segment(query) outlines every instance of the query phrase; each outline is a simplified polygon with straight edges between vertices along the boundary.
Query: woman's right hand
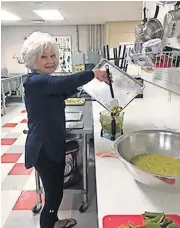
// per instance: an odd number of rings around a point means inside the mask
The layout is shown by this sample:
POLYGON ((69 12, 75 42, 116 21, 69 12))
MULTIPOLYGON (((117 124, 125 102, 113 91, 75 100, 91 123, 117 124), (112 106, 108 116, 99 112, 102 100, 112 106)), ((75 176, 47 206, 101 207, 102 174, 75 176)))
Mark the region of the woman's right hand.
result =
MULTIPOLYGON (((97 78, 99 81, 104 82, 108 84, 109 84, 109 81, 107 76, 107 72, 105 71, 97 70, 93 70, 95 78, 97 78)), ((111 73, 110 76, 111 82, 113 82, 111 73)))

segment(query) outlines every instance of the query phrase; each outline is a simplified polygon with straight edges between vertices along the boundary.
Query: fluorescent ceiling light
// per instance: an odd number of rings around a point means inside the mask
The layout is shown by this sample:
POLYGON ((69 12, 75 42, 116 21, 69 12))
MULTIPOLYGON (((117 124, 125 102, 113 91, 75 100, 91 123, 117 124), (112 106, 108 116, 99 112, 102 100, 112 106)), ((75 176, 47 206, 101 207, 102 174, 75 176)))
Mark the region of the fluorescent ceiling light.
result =
POLYGON ((34 12, 44 20, 49 21, 55 21, 64 20, 64 18, 58 10, 34 10, 34 12))
POLYGON ((1 9, 0 14, 1 21, 17 21, 22 20, 20 17, 7 11, 3 10, 2 11, 1 9))

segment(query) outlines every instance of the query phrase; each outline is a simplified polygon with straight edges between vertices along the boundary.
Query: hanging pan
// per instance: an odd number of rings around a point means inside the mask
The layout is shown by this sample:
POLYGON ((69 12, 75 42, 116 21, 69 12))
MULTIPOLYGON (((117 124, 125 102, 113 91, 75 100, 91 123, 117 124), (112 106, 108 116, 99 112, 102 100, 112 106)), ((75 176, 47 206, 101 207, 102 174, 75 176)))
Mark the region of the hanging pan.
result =
POLYGON ((175 4, 175 9, 170 11, 165 15, 164 22, 164 32, 166 37, 170 38, 177 37, 177 38, 180 37, 180 10, 179 5, 180 7, 180 1, 175 4))
POLYGON ((136 39, 140 40, 145 41, 145 37, 144 36, 143 31, 145 27, 146 21, 147 23, 146 11, 146 7, 144 7, 143 10, 143 19, 141 23, 141 24, 136 26, 135 33, 136 39))
POLYGON ((164 33, 163 27, 161 23, 157 18, 157 17, 159 13, 159 5, 156 5, 156 8, 154 17, 149 19, 145 25, 144 31, 143 31, 146 41, 152 39, 156 39, 158 38, 162 40, 164 33))

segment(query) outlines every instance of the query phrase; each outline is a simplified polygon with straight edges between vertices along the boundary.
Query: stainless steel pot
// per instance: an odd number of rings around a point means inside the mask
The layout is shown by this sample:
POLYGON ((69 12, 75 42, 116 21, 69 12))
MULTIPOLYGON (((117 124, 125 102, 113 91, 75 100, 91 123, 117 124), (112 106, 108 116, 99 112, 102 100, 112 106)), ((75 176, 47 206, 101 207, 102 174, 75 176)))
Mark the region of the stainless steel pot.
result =
POLYGON ((165 16, 163 24, 164 28, 164 32, 165 36, 169 38, 178 37, 180 36, 180 8, 178 8, 180 4, 180 2, 177 2, 175 6, 176 9, 168 12, 165 16))
POLYGON ((137 54, 142 53, 143 45, 143 44, 145 41, 146 40, 143 41, 139 39, 136 39, 134 45, 134 52, 137 54))
POLYGON ((159 5, 156 5, 156 9, 155 13, 154 18, 150 18, 145 25, 145 28, 143 29, 143 33, 146 40, 147 42, 147 40, 159 38, 162 39, 164 34, 164 30, 162 25, 160 21, 157 18, 157 17, 159 13, 159 5))
POLYGON ((172 131, 152 130, 147 130, 143 131, 139 131, 135 132, 119 137, 115 142, 114 147, 117 154, 120 159, 124 164, 127 169, 131 174, 135 180, 143 184, 161 191, 167 191, 176 192, 180 193, 180 177, 172 177, 164 176, 147 172, 144 171, 129 162, 130 159, 135 155, 146 153, 157 153, 169 155, 173 157, 180 157, 180 133, 170 132, 172 131))

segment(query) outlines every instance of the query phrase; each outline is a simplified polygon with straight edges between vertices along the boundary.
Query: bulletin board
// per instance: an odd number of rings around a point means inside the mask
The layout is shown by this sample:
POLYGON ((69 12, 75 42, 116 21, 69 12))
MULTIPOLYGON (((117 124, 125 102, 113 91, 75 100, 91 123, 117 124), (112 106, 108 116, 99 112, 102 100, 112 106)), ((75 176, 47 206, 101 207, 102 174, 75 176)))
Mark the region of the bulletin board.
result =
POLYGON ((70 36, 61 36, 55 37, 54 35, 54 38, 58 45, 59 49, 59 65, 56 71, 57 72, 69 73, 72 72, 72 40, 70 36))

